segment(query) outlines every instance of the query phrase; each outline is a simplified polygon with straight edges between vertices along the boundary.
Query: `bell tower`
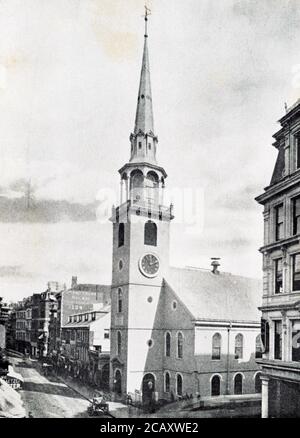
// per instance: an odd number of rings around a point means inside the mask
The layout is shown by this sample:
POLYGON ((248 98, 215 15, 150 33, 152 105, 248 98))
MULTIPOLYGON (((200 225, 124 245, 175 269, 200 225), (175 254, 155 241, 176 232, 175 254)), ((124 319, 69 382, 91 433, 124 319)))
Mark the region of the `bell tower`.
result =
POLYGON ((172 206, 164 206, 164 191, 167 175, 163 167, 158 166, 157 157, 158 139, 155 134, 153 112, 148 47, 148 33, 147 28, 149 11, 146 7, 144 45, 134 129, 130 136, 130 160, 119 170, 120 178, 120 205, 113 208, 111 220, 113 224, 113 242, 111 316, 111 354, 110 387, 119 398, 125 398, 127 393, 134 393, 143 389, 143 380, 153 347, 152 331, 157 312, 158 303, 161 297, 162 283, 169 267, 169 230, 170 222, 173 218, 172 206))

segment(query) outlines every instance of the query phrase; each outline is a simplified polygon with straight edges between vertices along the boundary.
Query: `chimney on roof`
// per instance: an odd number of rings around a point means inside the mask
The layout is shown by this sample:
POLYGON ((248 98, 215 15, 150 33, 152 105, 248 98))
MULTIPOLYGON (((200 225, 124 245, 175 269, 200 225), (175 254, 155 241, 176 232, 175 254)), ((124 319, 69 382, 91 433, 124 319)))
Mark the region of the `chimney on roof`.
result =
POLYGON ((212 257, 211 260, 212 260, 211 265, 213 267, 212 272, 214 274, 220 274, 220 270, 219 272, 218 268, 220 265, 220 261, 219 263, 220 258, 212 257))
POLYGON ((74 288, 77 286, 77 276, 72 276, 71 288, 73 289, 74 288))

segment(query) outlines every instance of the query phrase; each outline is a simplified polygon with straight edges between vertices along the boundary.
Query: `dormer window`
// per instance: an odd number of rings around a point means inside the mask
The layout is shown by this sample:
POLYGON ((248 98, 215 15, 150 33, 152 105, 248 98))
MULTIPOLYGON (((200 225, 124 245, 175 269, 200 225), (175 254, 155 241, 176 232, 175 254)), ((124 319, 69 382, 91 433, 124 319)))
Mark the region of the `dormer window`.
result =
POLYGON ((142 147, 142 142, 139 142, 138 145, 139 149, 143 148, 142 147))

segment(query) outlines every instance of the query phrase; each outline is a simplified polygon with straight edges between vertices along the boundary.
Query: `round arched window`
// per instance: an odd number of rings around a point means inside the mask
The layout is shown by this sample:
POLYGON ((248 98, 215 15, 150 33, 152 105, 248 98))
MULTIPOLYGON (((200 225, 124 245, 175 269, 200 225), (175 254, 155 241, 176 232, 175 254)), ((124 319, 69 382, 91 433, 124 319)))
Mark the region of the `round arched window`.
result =
POLYGON ((119 262, 119 270, 121 271, 123 268, 123 262, 121 259, 119 262))
POLYGON ((177 301, 174 300, 172 303, 172 309, 175 310, 177 309, 177 301))

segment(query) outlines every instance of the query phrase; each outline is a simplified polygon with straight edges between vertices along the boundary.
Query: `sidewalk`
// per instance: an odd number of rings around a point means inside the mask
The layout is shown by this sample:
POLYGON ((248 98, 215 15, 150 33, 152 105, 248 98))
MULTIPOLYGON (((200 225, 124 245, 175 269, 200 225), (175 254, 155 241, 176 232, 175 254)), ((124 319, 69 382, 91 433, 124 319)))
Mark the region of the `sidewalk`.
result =
POLYGON ((233 406, 249 405, 258 404, 261 400, 261 394, 244 394, 242 395, 228 395, 201 397, 201 399, 195 399, 175 402, 164 406, 159 410, 160 413, 167 412, 171 409, 172 410, 186 411, 197 410, 205 410, 225 408, 233 406))

